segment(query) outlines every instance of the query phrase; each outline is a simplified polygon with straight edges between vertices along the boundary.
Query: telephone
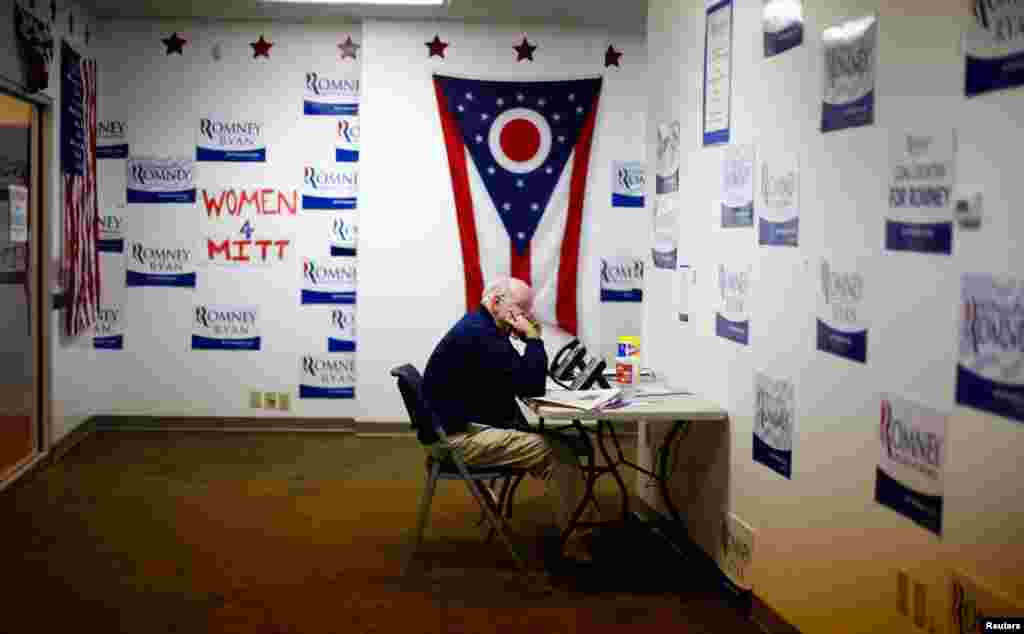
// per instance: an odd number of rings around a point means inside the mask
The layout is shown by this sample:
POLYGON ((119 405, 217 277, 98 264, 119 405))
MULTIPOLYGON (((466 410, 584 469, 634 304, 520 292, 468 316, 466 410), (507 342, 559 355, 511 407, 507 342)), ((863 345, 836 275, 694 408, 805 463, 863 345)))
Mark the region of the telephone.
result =
POLYGON ((588 358, 586 349, 578 338, 574 338, 556 353, 549 370, 549 374, 555 382, 571 390, 580 390, 591 389, 595 384, 604 389, 608 389, 610 385, 603 375, 607 364, 603 359, 595 358, 588 358))

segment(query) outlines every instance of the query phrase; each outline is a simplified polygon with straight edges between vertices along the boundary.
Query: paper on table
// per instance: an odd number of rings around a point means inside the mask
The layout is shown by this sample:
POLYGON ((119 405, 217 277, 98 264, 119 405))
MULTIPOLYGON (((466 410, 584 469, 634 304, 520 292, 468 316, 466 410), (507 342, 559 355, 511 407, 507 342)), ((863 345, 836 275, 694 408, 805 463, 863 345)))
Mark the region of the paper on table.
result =
POLYGON ((614 402, 620 398, 621 390, 617 388, 612 389, 565 391, 551 391, 543 397, 535 397, 528 400, 533 405, 551 405, 586 411, 596 411, 614 402))

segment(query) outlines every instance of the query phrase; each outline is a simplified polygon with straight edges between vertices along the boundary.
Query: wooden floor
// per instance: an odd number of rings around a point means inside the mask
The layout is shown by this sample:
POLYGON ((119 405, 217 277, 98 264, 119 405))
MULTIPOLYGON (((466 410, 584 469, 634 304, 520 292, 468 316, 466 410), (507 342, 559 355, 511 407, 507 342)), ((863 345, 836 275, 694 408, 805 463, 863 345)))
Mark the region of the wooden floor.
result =
POLYGON ((33 445, 31 431, 31 418, 27 416, 0 416, 0 474, 6 473, 12 468, 29 457, 33 451, 33 445))
MULTIPOLYGON (((666 569, 663 562, 634 551, 630 543, 620 545, 634 569, 622 572, 615 589, 599 590, 578 568, 557 577, 555 593, 538 594, 498 544, 484 544, 474 503, 461 483, 440 482, 420 563, 409 577, 399 575, 423 482, 423 453, 412 438, 363 438, 334 434, 192 433, 186 432, 97 432, 48 469, 0 493, 0 556, 5 584, 0 612, 0 632, 85 632, 148 634, 160 632, 317 633, 548 632, 649 632, 746 634, 759 631, 684 569, 666 569), (642 592, 630 588, 630 578, 662 578, 661 590, 642 592)), ((526 480, 518 493, 514 526, 518 541, 530 548, 532 569, 544 568, 540 543, 551 515, 539 482, 526 480)), ((602 489, 601 504, 612 506, 611 489, 602 489)))

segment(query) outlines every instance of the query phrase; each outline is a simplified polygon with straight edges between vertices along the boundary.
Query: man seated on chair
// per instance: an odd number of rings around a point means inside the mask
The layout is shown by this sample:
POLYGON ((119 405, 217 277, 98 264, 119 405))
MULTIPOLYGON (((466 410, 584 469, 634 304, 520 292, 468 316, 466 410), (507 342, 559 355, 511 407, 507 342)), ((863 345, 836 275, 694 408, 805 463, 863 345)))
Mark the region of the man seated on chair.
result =
MULTIPOLYGON (((541 396, 545 393, 548 359, 541 337, 541 325, 532 314, 533 290, 521 280, 506 277, 497 280, 485 290, 480 307, 461 318, 440 341, 427 362, 422 387, 425 403, 438 417, 452 445, 460 450, 468 466, 506 466, 522 468, 545 482, 548 497, 557 497, 552 501, 557 526, 562 530, 567 527, 583 493, 584 483, 577 459, 571 447, 549 436, 513 429, 523 416, 515 397, 541 396), (509 339, 511 334, 524 342, 525 350, 521 356, 509 339)), ((574 531, 563 554, 571 559, 589 561, 589 552, 583 543, 581 531, 574 531)), ((582 520, 592 520, 586 513, 582 520)))

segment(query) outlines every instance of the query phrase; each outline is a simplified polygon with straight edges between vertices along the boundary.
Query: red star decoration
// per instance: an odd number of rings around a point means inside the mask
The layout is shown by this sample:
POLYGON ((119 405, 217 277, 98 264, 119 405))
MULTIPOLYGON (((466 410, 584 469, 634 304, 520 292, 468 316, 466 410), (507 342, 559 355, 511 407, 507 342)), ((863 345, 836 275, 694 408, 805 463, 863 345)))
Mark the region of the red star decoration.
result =
POLYGON ((533 51, 538 47, 535 45, 530 45, 525 35, 521 44, 513 48, 517 51, 517 61, 522 61, 524 60, 533 61, 533 51))
POLYGON ((440 40, 439 35, 435 35, 435 37, 432 41, 424 43, 429 48, 428 59, 436 56, 443 58, 445 58, 445 50, 449 44, 440 40))
POLYGON ((182 56, 183 52, 183 46, 187 43, 187 39, 180 38, 175 31, 170 37, 161 40, 165 45, 167 47, 166 54, 169 55, 175 52, 182 56))
POLYGON ((254 51, 253 57, 256 58, 262 56, 269 59, 269 50, 274 44, 265 40, 263 35, 261 34, 260 38, 255 42, 251 42, 250 45, 254 51))
POLYGON ((351 36, 348 36, 344 42, 338 44, 338 48, 341 52, 341 59, 344 60, 350 58, 354 60, 357 58, 356 52, 360 47, 360 45, 353 42, 351 36))
POLYGON ((612 66, 620 67, 619 60, 623 54, 621 51, 617 51, 612 45, 609 45, 605 53, 605 68, 612 66))

